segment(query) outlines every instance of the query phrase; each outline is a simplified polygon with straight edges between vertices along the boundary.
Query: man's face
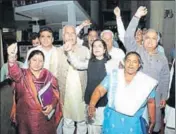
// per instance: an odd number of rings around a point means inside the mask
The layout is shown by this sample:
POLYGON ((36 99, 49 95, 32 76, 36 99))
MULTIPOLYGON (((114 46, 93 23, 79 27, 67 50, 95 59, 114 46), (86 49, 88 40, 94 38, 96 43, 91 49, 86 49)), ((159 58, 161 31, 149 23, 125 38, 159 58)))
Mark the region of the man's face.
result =
POLYGON ((75 28, 70 26, 66 26, 68 27, 65 27, 65 30, 63 36, 63 40, 66 44, 66 42, 71 42, 72 44, 76 44, 76 38, 77 40, 75 28))
POLYGON ((102 39, 103 40, 104 40, 107 46, 108 50, 112 50, 111 49, 113 45, 113 41, 112 34, 109 32, 107 32, 103 34, 102 39))
POLYGON ((138 42, 139 42, 143 40, 143 34, 142 30, 138 29, 136 32, 135 38, 137 43, 138 42))
POLYGON ((90 46, 93 42, 95 40, 98 38, 98 35, 96 31, 90 31, 88 35, 88 42, 90 46))
POLYGON ((144 37, 144 48, 148 51, 146 52, 151 52, 155 51, 155 50, 157 46, 157 33, 153 31, 150 31, 146 33, 144 37))
POLYGON ((32 40, 32 45, 35 47, 40 45, 40 43, 39 38, 35 38, 37 39, 32 40))
POLYGON ((53 40, 53 38, 52 33, 51 33, 48 31, 44 31, 40 33, 40 35, 39 39, 42 46, 43 47, 48 47, 52 46, 53 40))

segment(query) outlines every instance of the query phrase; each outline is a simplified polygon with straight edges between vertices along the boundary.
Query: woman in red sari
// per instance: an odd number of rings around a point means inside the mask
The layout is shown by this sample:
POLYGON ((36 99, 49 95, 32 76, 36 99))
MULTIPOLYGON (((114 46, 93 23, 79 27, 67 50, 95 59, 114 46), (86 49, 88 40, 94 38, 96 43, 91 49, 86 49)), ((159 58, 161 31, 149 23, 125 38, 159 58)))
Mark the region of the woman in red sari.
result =
POLYGON ((56 117, 60 119, 61 114, 60 112, 58 116, 57 108, 59 104, 59 97, 57 81, 55 77, 47 70, 43 68, 44 60, 44 55, 41 51, 37 50, 32 51, 30 54, 28 58, 29 68, 27 69, 23 69, 19 67, 13 57, 17 54, 16 53, 17 46, 18 45, 14 44, 9 48, 8 49, 8 53, 10 58, 8 63, 9 75, 15 82, 15 104, 11 116, 16 121, 19 133, 20 134, 56 134, 56 117), (47 105, 42 107, 37 97, 38 93, 44 86, 48 85, 49 82, 47 97, 46 99, 47 105), (54 115, 49 119, 46 118, 53 109, 57 110, 56 111, 54 115))

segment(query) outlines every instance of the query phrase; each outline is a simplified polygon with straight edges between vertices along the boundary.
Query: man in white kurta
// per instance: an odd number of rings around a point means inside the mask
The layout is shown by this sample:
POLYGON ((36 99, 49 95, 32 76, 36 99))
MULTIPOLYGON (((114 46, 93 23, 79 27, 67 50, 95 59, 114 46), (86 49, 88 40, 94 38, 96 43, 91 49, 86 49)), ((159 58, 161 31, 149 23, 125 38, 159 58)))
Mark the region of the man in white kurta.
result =
POLYGON ((64 117, 64 122, 68 122, 65 124, 69 124, 69 128, 71 129, 67 129, 68 126, 64 125, 63 130, 64 128, 64 133, 68 134, 72 134, 74 131, 75 130, 74 121, 79 122, 78 124, 77 122, 77 129, 81 131, 77 133, 85 132, 86 134, 86 129, 83 127, 82 129, 81 125, 85 124, 85 104, 83 100, 82 99, 82 95, 80 79, 78 72, 71 66, 69 66, 68 73, 66 81, 66 86, 65 95, 63 111, 64 117))
POLYGON ((87 132, 86 117, 86 108, 84 100, 84 95, 87 82, 87 74, 86 70, 78 70, 72 67, 68 61, 68 52, 71 51, 79 60, 84 61, 89 58, 89 50, 85 47, 81 45, 78 44, 76 40, 76 32, 74 27, 72 26, 65 26, 63 29, 63 38, 64 44, 62 47, 58 48, 58 56, 60 59, 56 66, 57 68, 57 77, 59 85, 60 93, 60 97, 62 101, 63 105, 63 115, 64 121, 63 130, 63 134, 74 134, 75 128, 75 123, 76 125, 77 129, 77 134, 86 134, 87 132))

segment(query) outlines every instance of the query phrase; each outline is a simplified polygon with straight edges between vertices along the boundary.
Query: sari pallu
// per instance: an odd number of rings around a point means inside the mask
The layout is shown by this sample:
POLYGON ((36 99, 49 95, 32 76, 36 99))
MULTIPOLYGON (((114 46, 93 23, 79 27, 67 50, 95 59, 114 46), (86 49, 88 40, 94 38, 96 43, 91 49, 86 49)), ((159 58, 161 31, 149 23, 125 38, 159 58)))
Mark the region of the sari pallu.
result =
POLYGON ((108 104, 104 111, 105 116, 104 114, 103 133, 106 134, 115 134, 119 133, 128 134, 142 134, 147 131, 147 125, 145 120, 143 120, 142 116, 145 108, 147 104, 148 99, 154 99, 155 95, 155 90, 154 90, 157 84, 157 81, 144 74, 140 72, 137 72, 132 81, 127 85, 125 82, 124 70, 122 69, 116 69, 111 72, 111 73, 107 75, 100 85, 104 87, 107 91, 108 95, 108 104))
POLYGON ((44 86, 48 83, 50 82, 51 83, 48 89, 49 90, 46 95, 46 97, 48 97, 46 101, 46 103, 47 105, 52 104, 52 105, 55 110, 54 118, 55 120, 56 128, 59 123, 62 116, 62 112, 61 105, 59 99, 58 85, 57 82, 56 78, 51 75, 51 73, 46 73, 46 71, 48 72, 46 69, 45 72, 40 75, 43 75, 40 80, 35 79, 33 83, 32 78, 32 73, 31 75, 29 70, 27 75, 29 82, 29 83, 34 94, 34 98, 35 98, 37 104, 39 104, 39 109, 42 110, 41 106, 37 98, 37 93, 34 91, 38 91, 44 86))
POLYGON ((62 115, 62 113, 59 102, 59 94, 57 88, 57 83, 56 79, 52 76, 50 72, 49 72, 45 69, 42 70, 40 75, 38 79, 35 78, 32 74, 29 69, 19 69, 17 65, 13 65, 15 66, 9 67, 9 71, 11 78, 15 80, 16 84, 15 89, 16 87, 15 94, 15 100, 16 100, 13 106, 12 113, 11 115, 15 115, 17 120, 17 125, 19 128, 20 133, 26 134, 45 133, 55 133, 56 127, 56 123, 58 123, 62 115), (47 121, 44 115, 41 110, 43 110, 42 109, 38 100, 36 96, 41 87, 42 87, 48 82, 52 80, 50 90, 52 90, 52 103, 51 103, 56 110, 55 114, 54 115, 51 119, 52 120, 47 121))
POLYGON ((119 70, 114 69, 109 75, 109 82, 108 101, 108 106, 117 111, 126 115, 133 116, 147 99, 152 90, 157 86, 158 83, 159 82, 154 79, 148 76, 141 72, 137 72, 130 84, 126 85, 125 81, 124 70, 125 69, 117 69, 119 70))

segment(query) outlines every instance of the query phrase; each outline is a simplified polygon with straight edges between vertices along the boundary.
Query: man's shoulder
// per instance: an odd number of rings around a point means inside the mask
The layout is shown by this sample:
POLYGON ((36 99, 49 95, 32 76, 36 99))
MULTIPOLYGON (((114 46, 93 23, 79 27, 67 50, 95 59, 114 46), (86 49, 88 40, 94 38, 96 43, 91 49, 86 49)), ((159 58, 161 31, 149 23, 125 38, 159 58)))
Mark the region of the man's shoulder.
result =
POLYGON ((113 47, 112 50, 113 51, 116 53, 120 54, 125 56, 125 54, 122 49, 113 47))
POLYGON ((168 60, 166 56, 162 54, 158 53, 158 56, 161 61, 165 64, 168 64, 168 60))
POLYGON ((82 55, 88 55, 90 52, 88 48, 84 46, 77 46, 76 49, 76 51, 82 55))
POLYGON ((81 45, 80 47, 80 44, 77 48, 82 50, 89 51, 89 49, 85 46, 81 45))

